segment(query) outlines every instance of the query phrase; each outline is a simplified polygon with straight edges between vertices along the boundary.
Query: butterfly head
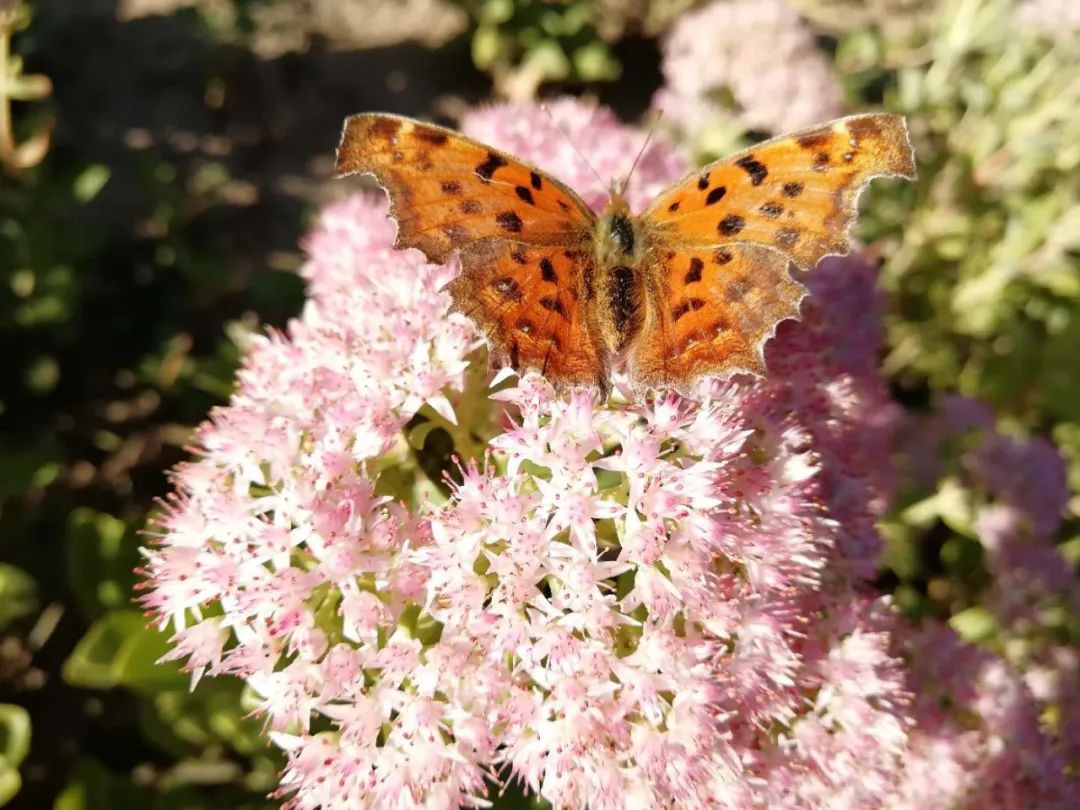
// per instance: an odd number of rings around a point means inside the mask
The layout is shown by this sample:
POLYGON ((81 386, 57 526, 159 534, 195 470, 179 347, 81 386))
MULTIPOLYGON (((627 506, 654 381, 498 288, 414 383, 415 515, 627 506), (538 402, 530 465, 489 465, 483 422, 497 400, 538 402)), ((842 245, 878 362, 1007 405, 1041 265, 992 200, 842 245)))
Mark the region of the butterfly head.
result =
POLYGON ((614 177, 611 181, 608 190, 611 201, 624 199, 629 185, 630 175, 628 175, 614 177))

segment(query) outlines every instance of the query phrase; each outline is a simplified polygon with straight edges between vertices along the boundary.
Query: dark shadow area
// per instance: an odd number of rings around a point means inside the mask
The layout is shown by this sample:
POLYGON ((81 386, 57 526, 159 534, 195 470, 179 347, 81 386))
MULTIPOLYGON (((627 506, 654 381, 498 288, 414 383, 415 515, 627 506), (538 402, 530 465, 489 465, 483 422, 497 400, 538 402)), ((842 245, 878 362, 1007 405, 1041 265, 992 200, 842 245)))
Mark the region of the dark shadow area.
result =
POLYGON ((3 394, 3 453, 56 462, 59 472, 53 482, 24 495, 0 513, 1 557, 36 578, 41 602, 62 608, 62 616, 43 647, 0 666, 0 702, 21 703, 33 716, 32 750, 22 769, 26 782, 9 808, 50 808, 73 765, 88 755, 125 776, 138 765, 175 764, 175 755, 154 748, 141 729, 138 702, 128 691, 71 688, 59 674, 93 618, 73 600, 65 563, 72 515, 82 508, 113 515, 131 523, 130 552, 142 541, 135 533, 146 510, 168 489, 164 471, 185 457, 191 427, 227 395, 238 356, 225 336, 228 322, 240 319, 282 327, 302 306, 299 241, 319 204, 360 187, 329 180, 343 117, 367 109, 435 117, 450 98, 472 102, 488 95, 489 81, 474 69, 464 37, 435 50, 411 43, 349 52, 317 39, 306 51, 261 59, 240 45, 215 40, 190 10, 120 21, 117 2, 44 0, 38 4, 26 69, 51 76, 57 127, 48 160, 25 196, 34 207, 23 213, 38 224, 57 261, 71 267, 71 309, 62 320, 31 327, 1 326, 3 394), (41 206, 41 188, 69 189, 81 172, 96 164, 107 168, 108 180, 93 199, 82 204, 58 193, 41 206), (58 369, 55 384, 42 391, 19 384, 43 355, 58 369), (30 689, 31 666, 48 674, 45 683, 30 689))

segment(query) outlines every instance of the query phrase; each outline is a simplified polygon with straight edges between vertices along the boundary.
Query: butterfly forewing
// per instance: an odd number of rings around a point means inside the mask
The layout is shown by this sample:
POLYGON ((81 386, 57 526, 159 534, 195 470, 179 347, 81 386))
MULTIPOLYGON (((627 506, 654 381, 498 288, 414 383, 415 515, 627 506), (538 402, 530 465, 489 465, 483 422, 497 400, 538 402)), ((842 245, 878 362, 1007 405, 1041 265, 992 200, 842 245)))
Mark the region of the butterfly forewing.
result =
POLYGON ((656 199, 643 216, 655 239, 677 244, 710 245, 747 241, 766 245, 784 252, 802 269, 811 269, 823 256, 850 252, 849 229, 857 216, 857 195, 874 176, 915 177, 915 164, 903 117, 890 114, 866 114, 839 119, 828 124, 769 141, 709 165, 680 181, 656 199))
POLYGON ((584 308, 585 272, 592 264, 591 244, 595 215, 574 192, 547 174, 511 156, 446 129, 410 119, 381 114, 361 114, 347 119, 337 158, 338 174, 372 173, 391 197, 391 212, 398 223, 397 248, 418 247, 432 263, 445 263, 455 251, 460 252, 462 271, 448 286, 456 309, 473 319, 491 344, 493 357, 519 370, 537 369, 560 387, 571 385, 607 386, 607 358, 594 341, 584 308))
POLYGON ((517 159, 444 128, 387 114, 360 114, 347 118, 337 156, 337 174, 372 173, 391 196, 392 214, 400 226, 395 247, 419 248, 433 263, 445 263, 454 251, 483 238, 500 238, 522 243, 555 245, 576 244, 588 238, 595 215, 574 192, 545 173, 517 159))

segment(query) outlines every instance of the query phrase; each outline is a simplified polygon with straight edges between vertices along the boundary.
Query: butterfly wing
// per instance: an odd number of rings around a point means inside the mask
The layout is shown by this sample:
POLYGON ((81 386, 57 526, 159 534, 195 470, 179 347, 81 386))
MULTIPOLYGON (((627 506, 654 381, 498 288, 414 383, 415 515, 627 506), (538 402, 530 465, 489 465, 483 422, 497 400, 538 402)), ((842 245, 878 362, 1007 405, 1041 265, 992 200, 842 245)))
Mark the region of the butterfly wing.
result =
POLYGON ((577 385, 598 387, 604 393, 608 390, 608 357, 589 325, 583 302, 586 296, 584 276, 591 271, 592 256, 580 248, 558 248, 544 245, 528 246, 500 240, 486 240, 469 246, 461 252, 463 272, 448 285, 456 309, 472 319, 486 336, 493 349, 493 360, 520 370, 537 369, 558 388, 577 385))
POLYGON ((724 377, 737 372, 765 373, 764 346, 781 320, 798 316, 800 303, 807 290, 788 274, 789 259, 774 249, 750 243, 734 243, 711 249, 693 248, 669 251, 654 264, 654 285, 647 285, 649 299, 641 331, 628 351, 628 368, 634 388, 641 393, 650 388, 671 386, 687 394, 695 381, 703 376, 724 377))
POLYGON ((679 244, 714 245, 735 241, 755 242, 781 250, 801 269, 811 269, 823 256, 850 252, 849 230, 857 216, 857 197, 874 176, 915 177, 914 156, 903 117, 891 114, 868 114, 847 117, 804 131, 765 142, 710 165, 684 178, 658 197, 643 216, 654 236, 679 244))
POLYGON ((529 244, 568 245, 587 240, 596 216, 572 190, 544 173, 511 156, 442 127, 388 114, 360 114, 347 118, 337 156, 337 175, 373 174, 390 196, 391 214, 399 224, 396 248, 419 248, 433 263, 445 263, 454 251, 480 239, 497 238, 529 244))
POLYGON ((789 278, 788 263, 810 270, 823 256, 850 252, 849 230, 856 219, 858 195, 874 176, 915 177, 914 158, 903 117, 889 114, 855 115, 767 142, 709 165, 686 177, 659 196, 642 217, 646 239, 656 260, 650 266, 645 326, 628 351, 632 376, 637 388, 671 384, 685 390, 701 375, 764 371, 761 349, 779 320, 796 316, 804 288, 789 278), (712 261, 720 249, 732 259, 721 266, 712 261), (702 263, 701 280, 689 268, 694 261, 702 263))
POLYGON ((355 173, 373 174, 389 196, 398 228, 395 248, 418 248, 433 263, 445 263, 456 250, 461 252, 462 273, 448 286, 456 309, 472 318, 490 341, 494 358, 509 362, 516 370, 539 369, 558 386, 580 384, 606 386, 607 358, 590 333, 583 304, 586 272, 591 265, 591 241, 596 215, 571 189, 545 173, 509 155, 444 128, 406 118, 383 114, 361 114, 347 118, 337 156, 337 176, 355 173))

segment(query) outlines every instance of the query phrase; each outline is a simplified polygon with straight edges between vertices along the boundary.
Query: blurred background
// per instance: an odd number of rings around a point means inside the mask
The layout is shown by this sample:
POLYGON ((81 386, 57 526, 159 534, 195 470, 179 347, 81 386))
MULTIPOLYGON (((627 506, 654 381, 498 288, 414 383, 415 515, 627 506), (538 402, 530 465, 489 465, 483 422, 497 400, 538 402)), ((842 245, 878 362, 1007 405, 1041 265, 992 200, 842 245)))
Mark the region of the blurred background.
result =
MULTIPOLYGON (((472 104, 573 94, 597 100, 631 123, 662 107, 662 131, 697 161, 846 112, 885 108, 908 115, 921 170, 918 184, 874 184, 859 232, 884 258, 879 282, 888 300, 883 369, 905 414, 896 453, 897 488, 877 583, 913 619, 935 616, 1025 671, 1076 679, 1075 571, 1080 550, 1080 5, 1069 0, 191 0, 0 0, 0 647, 0 804, 26 808, 269 807, 280 762, 262 738, 239 683, 214 678, 189 695, 187 675, 155 662, 167 648, 134 604, 140 533, 200 420, 230 393, 244 335, 296 316, 303 302, 300 240, 320 205, 357 187, 330 182, 333 153, 342 119, 354 111, 385 110, 452 123, 472 104), (1000 492, 979 464, 1017 473, 1046 507, 1031 548, 1039 561, 1000 562, 973 516, 1000 492), (1025 565, 1060 575, 1023 617, 999 609, 1001 592, 1025 565)), ((1047 723, 1064 722, 1049 703, 1047 723)))

